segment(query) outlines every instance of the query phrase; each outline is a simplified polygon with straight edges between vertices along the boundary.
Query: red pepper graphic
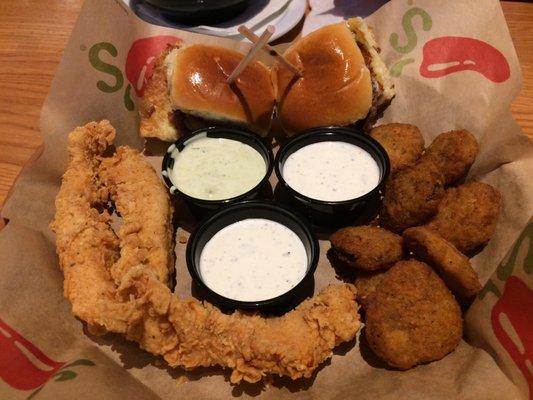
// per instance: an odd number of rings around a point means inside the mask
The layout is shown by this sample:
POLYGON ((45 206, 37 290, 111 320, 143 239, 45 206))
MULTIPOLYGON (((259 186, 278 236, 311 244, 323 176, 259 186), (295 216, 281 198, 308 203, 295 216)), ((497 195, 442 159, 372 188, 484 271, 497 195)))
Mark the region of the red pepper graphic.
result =
POLYGON ((424 44, 423 51, 423 59, 420 69, 420 73, 423 77, 430 78, 435 78, 442 77, 449 74, 466 70, 476 71, 483 75, 488 79, 497 83, 505 81, 510 77, 510 68, 508 62, 500 51, 487 43, 473 38, 447 36, 433 39, 424 44))
POLYGON ((55 361, 46 356, 44 353, 0 319, 0 378, 14 388, 21 390, 27 390, 34 389, 42 385, 62 367, 65 363, 55 361), (31 355, 41 363, 49 367, 49 369, 44 370, 40 368, 30 359, 31 355))
POLYGON ((133 43, 128 53, 126 61, 125 72, 128 79, 132 85, 137 95, 142 96, 147 81, 151 75, 155 58, 165 49, 168 44, 175 44, 179 39, 174 36, 154 36, 137 40, 133 43))
POLYGON ((531 310, 533 310, 533 291, 521 280, 514 276, 510 276, 507 280, 505 284, 503 293, 492 309, 491 317, 493 330, 496 336, 502 345, 506 350, 514 362, 523 374, 528 384, 530 399, 533 399, 533 320, 531 317, 531 310))

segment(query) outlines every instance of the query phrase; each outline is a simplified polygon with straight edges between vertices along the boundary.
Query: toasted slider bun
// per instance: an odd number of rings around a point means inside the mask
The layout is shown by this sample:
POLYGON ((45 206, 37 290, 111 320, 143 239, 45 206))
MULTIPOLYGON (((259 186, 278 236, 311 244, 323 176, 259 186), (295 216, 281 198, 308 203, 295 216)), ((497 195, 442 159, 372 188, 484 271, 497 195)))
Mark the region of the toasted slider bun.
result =
POLYGON ((269 131, 275 101, 275 95, 269 68, 262 63, 257 61, 250 62, 233 84, 229 85, 226 80, 245 55, 222 47, 199 45, 186 46, 169 54, 166 59, 170 100, 172 108, 194 117, 190 120, 198 123, 198 118, 206 121, 239 125, 263 135, 269 131))
POLYGON ((362 119, 374 119, 390 102, 394 95, 394 89, 386 67, 379 58, 377 44, 361 18, 355 18, 342 23, 326 26, 311 33, 291 45, 284 54, 285 58, 299 68, 303 75, 299 78, 281 64, 276 63, 272 70, 274 83, 277 87, 277 114, 285 131, 291 134, 313 127, 329 125, 350 125, 362 119))

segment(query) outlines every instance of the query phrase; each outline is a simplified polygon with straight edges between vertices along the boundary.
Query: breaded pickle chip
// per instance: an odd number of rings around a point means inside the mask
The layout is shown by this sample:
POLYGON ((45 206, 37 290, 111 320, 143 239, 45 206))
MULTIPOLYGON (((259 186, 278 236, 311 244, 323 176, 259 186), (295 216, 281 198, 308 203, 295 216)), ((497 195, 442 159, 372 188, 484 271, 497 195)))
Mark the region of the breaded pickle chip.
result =
POLYGON ((377 287, 386 274, 386 271, 377 271, 375 272, 358 272, 354 283, 357 291, 357 302, 365 309, 367 308, 372 300, 372 297, 375 292, 377 287))
POLYGON ((330 238, 334 255, 340 260, 350 266, 358 269, 371 270, 385 269, 391 266, 396 262, 402 259, 404 254, 402 240, 401 236, 395 234, 383 228, 372 226, 356 226, 343 228, 334 233, 330 238))
POLYGON ((499 191, 490 185, 480 182, 471 182, 471 183, 447 190, 435 216, 427 225, 431 229, 450 242, 461 252, 466 253, 473 251, 488 242, 496 229, 497 221, 501 206, 501 195, 499 191))
POLYGON ((423 157, 425 159, 430 159, 439 169, 443 175, 445 185, 449 185, 459 180, 465 176, 474 162, 479 150, 479 146, 475 137, 469 132, 465 130, 456 130, 439 134, 427 149, 423 157))
POLYGON ((397 171, 403 168, 414 164, 420 157, 424 150, 424 140, 420 131, 416 126, 408 124, 398 123, 391 123, 374 127, 369 134, 381 144, 388 154, 391 165, 391 173, 393 174, 397 171))
POLYGON ((427 161, 425 162, 420 162, 413 166, 401 170, 389 180, 385 188, 385 192, 382 207, 381 218, 381 222, 383 226, 390 229, 395 232, 400 233, 407 228, 424 224, 436 213, 438 205, 444 195, 444 190, 443 177, 439 170, 433 163, 427 161))
POLYGON ((403 234, 404 241, 407 248, 414 253, 414 257, 419 260, 427 263, 434 268, 439 275, 444 281, 450 290, 462 298, 468 299, 473 297, 478 294, 481 289, 481 285, 477 274, 472 267, 467 257, 461 253, 449 242, 436 233, 425 227, 408 228, 403 234))
POLYGON ((424 263, 416 261, 400 261, 389 270, 378 285, 366 312, 366 337, 369 344, 376 354, 390 365, 400 369, 408 369, 418 364, 441 359, 456 347, 462 337, 462 319, 459 305, 444 283, 432 269, 424 263))

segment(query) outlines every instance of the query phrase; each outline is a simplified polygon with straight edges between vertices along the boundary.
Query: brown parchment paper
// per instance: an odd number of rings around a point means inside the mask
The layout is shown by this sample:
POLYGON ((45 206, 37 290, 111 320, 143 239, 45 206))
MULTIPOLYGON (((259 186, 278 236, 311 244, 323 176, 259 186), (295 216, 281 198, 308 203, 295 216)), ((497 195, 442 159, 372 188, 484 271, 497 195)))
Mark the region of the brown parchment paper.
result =
MULTIPOLYGON (((162 361, 116 335, 91 336, 70 312, 70 304, 62 297, 62 276, 55 253, 54 238, 48 227, 54 213, 54 199, 67 164, 66 137, 72 128, 92 120, 109 119, 118 131, 117 143, 143 149, 144 143, 137 135, 138 120, 137 109, 128 110, 124 98, 129 83, 124 72, 128 51, 135 40, 158 35, 173 35, 187 42, 205 42, 245 50, 248 44, 153 26, 141 21, 118 0, 86 1, 77 22, 41 114, 41 128, 46 147, 38 161, 23 173, 3 211, 10 222, 0 233, 0 250, 3 262, 0 271, 0 318, 54 360, 68 362, 85 358, 93 364, 69 367, 76 375, 66 380, 50 380, 38 389, 35 398, 175 399, 276 398, 313 399, 518 399, 527 397, 527 382, 493 334, 489 311, 498 298, 489 296, 476 300, 467 320, 467 337, 452 354, 439 361, 403 372, 389 369, 371 353, 362 336, 338 348, 331 359, 320 367, 311 379, 295 381, 276 377, 271 384, 229 385, 228 373, 219 368, 200 369, 190 372, 169 369, 162 361), (96 46, 100 49, 97 67, 89 59, 96 46), (115 89, 102 92, 100 81, 115 89)), ((475 134, 481 145, 480 154, 469 175, 469 179, 479 179, 498 187, 503 195, 503 208, 496 234, 487 247, 472 261, 483 283, 488 281, 533 214, 533 148, 510 115, 509 105, 521 86, 520 68, 498 0, 415 1, 393 0, 367 18, 381 44, 383 58, 389 66, 406 59, 413 59, 394 77, 398 95, 380 122, 408 122, 419 126, 428 144, 440 132, 457 128, 466 128, 475 134), (509 66, 510 76, 498 84, 473 71, 464 71, 437 78, 424 78, 419 72, 425 42, 445 35, 481 39, 501 52, 509 66), (391 38, 395 33, 398 41, 394 47, 391 38)), ((177 296, 190 296, 191 283, 183 257, 185 245, 178 240, 189 236, 191 217, 183 210, 177 236, 177 296)), ((326 257, 328 242, 321 239, 321 256, 315 279, 316 291, 338 280, 326 257)), ((23 399, 36 390, 17 390, 4 379, 0 383, 0 398, 23 399)), ((146 154, 157 171, 160 163, 158 146, 150 146, 146 154)), ((501 288, 504 282, 495 278, 490 281, 501 288)), ((530 282, 529 274, 522 274, 525 281, 530 282)))

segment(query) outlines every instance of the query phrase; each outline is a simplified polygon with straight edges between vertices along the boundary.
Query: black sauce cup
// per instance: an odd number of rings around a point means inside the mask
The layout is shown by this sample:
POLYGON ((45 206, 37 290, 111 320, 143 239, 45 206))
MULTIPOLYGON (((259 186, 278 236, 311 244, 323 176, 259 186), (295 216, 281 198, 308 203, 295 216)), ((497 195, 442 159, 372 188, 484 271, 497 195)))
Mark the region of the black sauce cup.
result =
POLYGON ((178 194, 185 199, 191 210, 195 215, 202 217, 211 213, 223 206, 246 200, 253 199, 264 196, 272 191, 268 180, 273 170, 273 155, 271 150, 260 137, 253 133, 244 129, 221 126, 219 127, 211 127, 197 130, 190 135, 177 141, 168 147, 162 162, 162 174, 164 181, 172 195, 178 194), (216 200, 201 199, 193 197, 181 191, 172 181, 169 173, 174 164, 173 152, 176 148, 180 153, 189 144, 202 137, 219 138, 224 138, 238 141, 250 146, 260 154, 264 160, 266 168, 265 176, 254 187, 243 193, 231 198, 216 200))
POLYGON ((390 172, 390 162, 386 151, 377 141, 361 130, 351 128, 330 126, 309 129, 288 141, 278 151, 275 161, 275 170, 279 183, 276 189, 278 199, 300 210, 314 225, 334 228, 351 224, 368 222, 376 213, 379 208, 380 198, 380 192, 390 172), (338 141, 353 144, 360 147, 368 152, 376 162, 380 171, 380 178, 376 187, 369 192, 359 197, 341 201, 327 201, 311 198, 298 192, 288 185, 283 176, 283 165, 290 155, 305 146, 323 141, 338 141))
MULTIPOLYGON (((209 301, 225 311, 231 311, 237 309, 261 311, 266 314, 279 315, 293 308, 304 299, 312 295, 314 287, 314 275, 317 265, 320 251, 317 239, 313 232, 302 218, 293 212, 273 202, 265 201, 244 201, 221 209, 201 222, 189 238, 186 250, 186 258, 187 266, 193 282, 193 290, 199 297, 209 301), (307 271, 302 280, 291 289, 277 297, 258 301, 241 301, 225 297, 211 289, 204 283, 200 271, 200 258, 203 248, 214 235, 226 226, 250 218, 260 218, 275 221, 291 229, 303 243, 307 256, 307 271)), ((265 260, 265 267, 268 267, 268 260, 265 260)))

